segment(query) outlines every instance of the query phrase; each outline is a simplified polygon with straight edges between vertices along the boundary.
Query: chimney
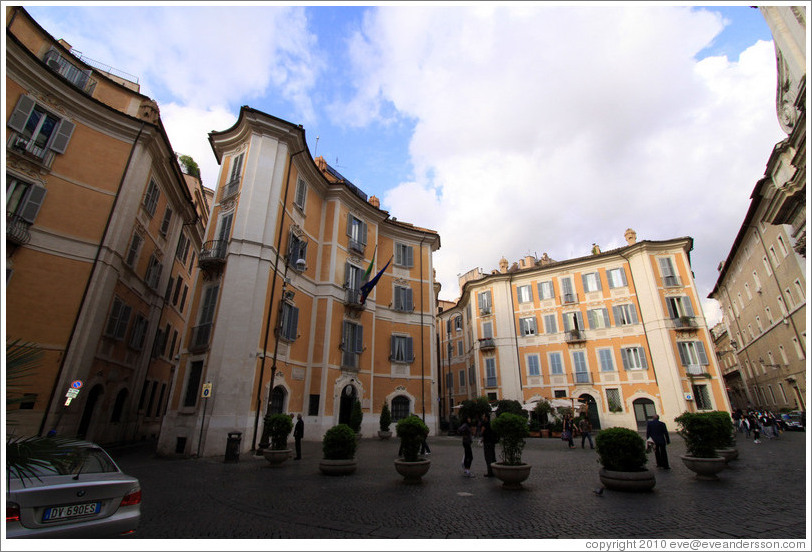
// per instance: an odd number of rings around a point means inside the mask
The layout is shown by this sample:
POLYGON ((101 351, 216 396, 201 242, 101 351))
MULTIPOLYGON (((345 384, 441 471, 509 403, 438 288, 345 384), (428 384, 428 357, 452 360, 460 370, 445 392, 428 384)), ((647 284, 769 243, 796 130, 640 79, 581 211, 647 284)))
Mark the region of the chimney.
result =
POLYGON ((636 232, 632 229, 628 228, 625 233, 624 236, 627 241, 629 245, 631 245, 635 244, 637 240, 637 236, 636 232))
POLYGON ((369 198, 368 202, 374 207, 380 209, 380 203, 379 199, 375 196, 374 195, 369 198))

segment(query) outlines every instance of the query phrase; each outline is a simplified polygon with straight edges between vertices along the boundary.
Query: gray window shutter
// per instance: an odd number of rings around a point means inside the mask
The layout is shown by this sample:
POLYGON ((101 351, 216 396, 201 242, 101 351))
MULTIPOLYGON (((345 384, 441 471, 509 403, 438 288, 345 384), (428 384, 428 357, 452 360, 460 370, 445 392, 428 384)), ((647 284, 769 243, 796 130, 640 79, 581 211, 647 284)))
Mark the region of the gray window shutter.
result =
POLYGON ((666 304, 668 312, 669 318, 673 319, 677 318, 677 315, 675 311, 673 303, 672 298, 666 298, 666 304))
POLYGON ((414 310, 413 296, 413 292, 411 288, 405 288, 405 310, 414 310))
POLYGON ((570 325, 569 318, 566 314, 562 314, 563 322, 564 332, 568 332, 572 329, 570 325))
POLYGON ((414 265, 413 255, 414 251, 413 252, 413 247, 409 246, 406 249, 406 255, 407 259, 406 266, 411 267, 414 265))
POLYGON ((355 326, 355 351, 353 352, 360 353, 363 351, 363 327, 359 324, 355 326))
POLYGON ((70 140, 75 127, 75 124, 63 119, 60 124, 49 148, 58 153, 64 153, 70 140))
POLYGON ((620 353, 621 351, 621 355, 623 366, 625 370, 629 370, 630 363, 629 362, 627 350, 625 348, 621 348, 620 353))
POLYGON ((686 316, 693 317, 695 316, 690 298, 688 296, 684 296, 682 299, 682 304, 685 310, 686 314, 686 316))
POLYGON ((601 309, 600 309, 602 313, 604 321, 604 325, 608 328, 610 325, 610 321, 608 313, 608 309, 604 308, 603 308, 601 309))
POLYGON ((367 243, 367 237, 368 227, 366 222, 362 222, 361 224, 361 228, 360 237, 362 244, 366 245, 367 243))
POLYGON ((602 291, 602 285, 600 276, 600 272, 595 272, 595 276, 597 288, 597 291, 602 291))
POLYGON ((576 322, 578 326, 578 329, 581 330, 585 329, 582 313, 580 311, 576 311, 576 322))
POLYGON ((390 356, 393 360, 397 358, 396 355, 396 346, 397 336, 393 335, 390 338, 390 356))
POLYGON ((620 306, 613 306, 612 308, 613 316, 615 323, 616 327, 621 325, 622 316, 620 306))
POLYGON ((413 338, 411 337, 407 337, 406 340, 406 359, 404 360, 410 361, 414 360, 413 347, 413 338))
POLYGON ((678 342, 678 350, 682 366, 688 366, 689 362, 685 349, 687 345, 683 342, 678 342))
POLYGON ((352 343, 351 345, 350 337, 351 339, 350 331, 351 327, 349 321, 343 321, 342 336, 342 340, 340 348, 344 351, 350 352, 352 343))
POLYGON ((595 329, 596 325, 596 321, 595 318, 596 312, 593 310, 588 310, 587 313, 588 321, 590 329, 595 329))
POLYGON ((351 266, 349 262, 345 262, 345 287, 348 289, 352 289, 353 282, 351 280, 351 266))
POLYGON ((36 218, 46 195, 46 190, 43 186, 33 185, 30 188, 26 198, 25 203, 20 213, 20 217, 25 221, 32 224, 36 218))
POLYGON ((648 369, 647 361, 645 351, 645 349, 641 347, 639 348, 638 349, 639 353, 641 362, 641 365, 643 369, 648 369))
POLYGON ((348 213, 347 218, 347 227, 346 234, 351 237, 352 223, 353 217, 351 213, 348 213))
POLYGON ((115 334, 116 339, 123 339, 125 335, 132 309, 129 305, 122 305, 121 313, 116 327, 115 334))
POLYGON ((291 306, 290 309, 290 316, 288 332, 288 338, 292 340, 296 339, 297 335, 298 324, 298 320, 299 308, 291 306))
POLYGON ((8 126, 17 132, 21 132, 24 128, 33 109, 36 103, 31 97, 25 95, 21 95, 8 122, 8 126))
POLYGON ((637 324, 639 321, 637 313, 637 310, 634 304, 630 304, 630 308, 632 321, 633 324, 637 324))
POLYGON ((707 355, 705 350, 704 345, 701 341, 696 341, 695 344, 698 357, 701 365, 708 365, 709 363, 707 355))

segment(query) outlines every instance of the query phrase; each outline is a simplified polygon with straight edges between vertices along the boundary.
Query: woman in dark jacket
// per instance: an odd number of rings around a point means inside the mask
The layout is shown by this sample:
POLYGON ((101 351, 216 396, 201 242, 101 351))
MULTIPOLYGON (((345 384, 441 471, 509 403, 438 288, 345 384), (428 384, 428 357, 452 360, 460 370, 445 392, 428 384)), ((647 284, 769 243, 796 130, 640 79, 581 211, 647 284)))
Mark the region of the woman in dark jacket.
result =
POLYGON ((495 447, 498 440, 498 436, 495 431, 491 428, 490 415, 487 413, 483 413, 482 418, 482 438, 484 453, 484 458, 486 463, 487 469, 486 477, 494 477, 491 464, 496 461, 496 456, 495 447))

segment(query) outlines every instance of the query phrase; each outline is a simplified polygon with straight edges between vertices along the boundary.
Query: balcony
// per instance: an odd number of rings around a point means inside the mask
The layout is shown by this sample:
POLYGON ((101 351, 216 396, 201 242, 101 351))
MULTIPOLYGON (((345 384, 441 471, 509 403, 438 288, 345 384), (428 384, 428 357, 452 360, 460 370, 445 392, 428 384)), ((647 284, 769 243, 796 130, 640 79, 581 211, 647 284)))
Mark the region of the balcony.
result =
POLYGON ((365 249, 365 244, 355 239, 350 238, 348 247, 352 251, 359 253, 364 253, 365 249))
POLYGON ((199 254, 199 265, 205 269, 222 266, 225 263, 228 246, 228 242, 225 240, 213 240, 204 243, 199 254))
POLYGON ((18 215, 7 213, 6 240, 17 245, 25 245, 30 239, 30 234, 29 230, 30 224, 18 215))
POLYGON ((98 81, 90 78, 91 69, 81 69, 64 57, 55 49, 51 49, 46 54, 43 60, 50 69, 58 74, 87 95, 92 95, 98 81))
POLYGON ((345 305, 349 308, 360 310, 364 309, 365 305, 361 301, 362 294, 361 290, 352 288, 347 288, 345 296, 345 305))
POLYGON ((702 365, 685 365, 686 371, 687 376, 703 376, 707 375, 706 371, 702 365))
POLYGON ((480 346, 480 350, 486 351, 487 350, 491 350, 495 349, 495 343, 494 338, 490 337, 488 338, 480 338, 479 341, 480 346))
POLYGON ((234 195, 238 192, 240 184, 239 178, 234 178, 224 185, 221 200, 228 198, 234 195))
POLYGON ((577 329, 573 329, 566 333, 566 342, 569 344, 582 343, 586 341, 586 334, 582 331, 577 329))
POLYGON ((49 166, 53 156, 53 152, 48 150, 45 143, 38 144, 34 139, 12 131, 8 133, 10 137, 7 143, 7 145, 12 151, 31 159, 49 166))
POLYGON ((685 316, 681 316, 680 318, 673 318, 674 328, 679 331, 694 331, 698 329, 698 323, 694 317, 685 316))
POLYGON ((192 332, 192 338, 189 347, 189 352, 196 353, 204 351, 208 348, 211 335, 212 323, 205 324, 193 327, 192 332))

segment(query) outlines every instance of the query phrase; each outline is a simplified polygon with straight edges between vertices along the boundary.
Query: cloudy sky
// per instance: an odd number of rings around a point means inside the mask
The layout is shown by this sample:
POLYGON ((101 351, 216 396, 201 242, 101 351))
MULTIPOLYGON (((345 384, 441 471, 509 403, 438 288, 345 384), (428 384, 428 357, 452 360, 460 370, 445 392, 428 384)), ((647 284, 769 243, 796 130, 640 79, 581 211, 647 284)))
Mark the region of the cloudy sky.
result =
MULTIPOLYGON (((243 104, 305 127, 309 147, 368 194, 377 196, 393 217, 440 232, 442 245, 434 260, 444 300, 458 297, 458 275, 478 266, 489 273, 503 255, 512 262, 528 254, 563 260, 589 254, 593 242, 605 250, 624 245, 623 232, 631 226, 641 239, 662 240, 691 235, 695 240, 692 261, 701 299, 706 297, 716 281, 718 263, 726 257, 774 144, 783 138, 775 113, 776 61, 770 32, 758 9, 721 2, 724 7, 607 2, 560 5, 524 2, 504 6, 483 2, 460 7, 411 4, 353 7, 271 4, 174 6, 26 5, 30 13, 54 38, 63 38, 87 57, 137 76, 143 93, 157 100, 174 150, 193 156, 201 167, 204 184, 211 186, 219 171, 206 134, 232 126, 243 104)), ((703 309, 711 324, 720 319, 715 301, 704 300, 703 309)))

